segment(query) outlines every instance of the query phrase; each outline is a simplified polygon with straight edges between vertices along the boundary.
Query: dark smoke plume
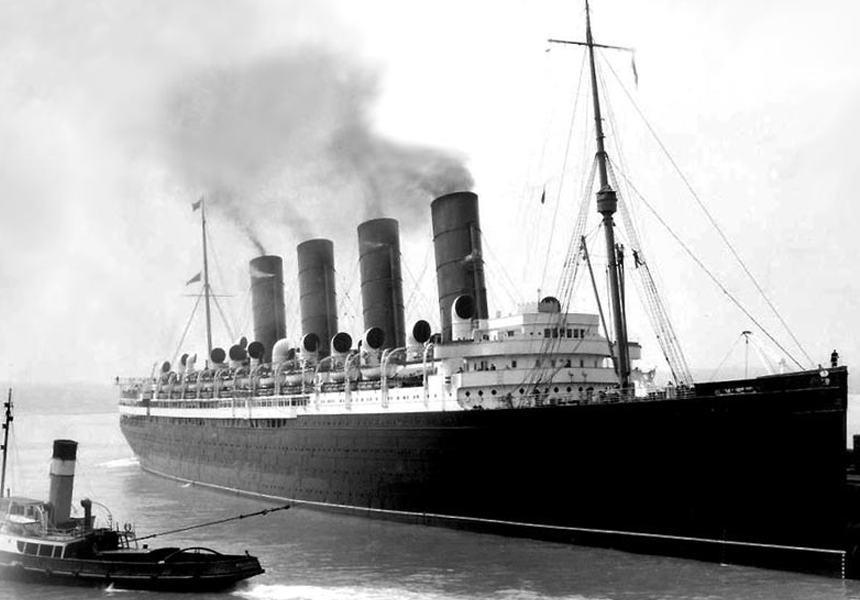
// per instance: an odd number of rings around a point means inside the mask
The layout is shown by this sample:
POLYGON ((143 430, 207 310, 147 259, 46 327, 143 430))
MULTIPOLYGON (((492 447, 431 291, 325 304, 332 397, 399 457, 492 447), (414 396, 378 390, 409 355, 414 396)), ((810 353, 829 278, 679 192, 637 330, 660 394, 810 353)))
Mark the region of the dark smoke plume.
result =
POLYGON ((332 236, 355 227, 360 220, 382 216, 397 217, 406 228, 426 223, 430 201, 441 193, 472 188, 472 177, 459 156, 437 149, 399 143, 376 133, 369 114, 377 97, 377 73, 319 48, 304 49, 241 65, 224 66, 194 74, 177 83, 168 99, 165 145, 171 164, 179 166, 181 178, 213 199, 213 205, 236 223, 262 252, 261 233, 270 224, 288 228, 297 239, 319 235, 332 236))

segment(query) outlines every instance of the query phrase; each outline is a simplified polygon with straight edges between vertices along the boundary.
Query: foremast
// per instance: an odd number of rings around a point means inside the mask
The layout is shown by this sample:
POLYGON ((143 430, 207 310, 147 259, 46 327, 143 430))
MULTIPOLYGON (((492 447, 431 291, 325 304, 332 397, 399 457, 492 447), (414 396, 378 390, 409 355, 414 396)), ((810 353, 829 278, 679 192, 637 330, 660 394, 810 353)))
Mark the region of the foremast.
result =
POLYGON ((203 263, 203 288, 205 308, 207 344, 207 363, 213 348, 212 341, 211 312, 211 290, 209 280, 207 241, 205 207, 205 198, 201 197, 193 206, 194 211, 200 209, 201 221, 202 241, 203 263))
POLYGON ((613 216, 617 209, 617 195, 608 182, 607 156, 604 144, 605 136, 603 130, 594 54, 595 45, 592 37, 589 2, 586 0, 586 45, 588 51, 597 147, 596 156, 598 168, 600 187, 597 193, 597 210, 602 215, 608 263, 610 299, 613 322, 616 340, 615 347, 617 354, 617 368, 620 387, 626 390, 630 385, 630 375, 631 371, 625 310, 623 299, 623 276, 621 256, 621 248, 616 245, 614 233, 614 221, 613 216))

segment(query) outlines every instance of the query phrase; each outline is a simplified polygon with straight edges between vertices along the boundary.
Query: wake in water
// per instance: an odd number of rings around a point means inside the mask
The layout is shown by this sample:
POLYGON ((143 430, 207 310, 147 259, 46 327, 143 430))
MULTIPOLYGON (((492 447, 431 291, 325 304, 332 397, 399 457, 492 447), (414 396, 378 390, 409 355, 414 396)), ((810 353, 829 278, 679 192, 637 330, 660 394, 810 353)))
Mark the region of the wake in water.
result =
POLYGON ((133 458, 128 458, 112 460, 97 464, 96 466, 102 468, 112 469, 123 468, 127 467, 138 466, 139 462, 136 457, 131 457, 133 458))
MULTIPOLYGON (((231 595, 254 600, 389 600, 393 599, 404 600, 473 600, 477 599, 492 600, 539 600, 547 597, 527 590, 499 590, 484 594, 475 595, 474 591, 460 594, 446 592, 439 590, 409 590, 404 588, 382 587, 326 587, 307 585, 264 585, 260 584, 241 590, 234 591, 231 595)), ((578 595, 555 598, 553 600, 603 600, 599 598, 590 598, 578 595)))

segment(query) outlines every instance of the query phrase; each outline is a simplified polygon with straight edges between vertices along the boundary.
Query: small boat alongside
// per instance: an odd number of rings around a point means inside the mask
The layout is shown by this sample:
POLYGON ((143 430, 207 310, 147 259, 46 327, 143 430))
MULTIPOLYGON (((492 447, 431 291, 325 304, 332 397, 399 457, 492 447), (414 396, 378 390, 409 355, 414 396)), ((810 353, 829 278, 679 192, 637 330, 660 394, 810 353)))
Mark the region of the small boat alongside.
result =
MULTIPOLYGON (((132 525, 116 526, 111 519, 107 526, 97 526, 91 499, 83 499, 80 503, 84 512, 83 517, 71 517, 72 495, 77 447, 77 442, 70 440, 54 440, 50 472, 50 489, 48 502, 0 493, 0 579, 10 579, 72 585, 90 585, 167 591, 197 591, 229 588, 238 582, 265 572, 257 558, 248 554, 226 554, 204 547, 169 547, 151 548, 138 542, 153 536, 138 538, 132 525)), ((12 420, 10 399, 6 404, 6 434, 12 420)), ((8 442, 3 444, 4 464, 8 442)))

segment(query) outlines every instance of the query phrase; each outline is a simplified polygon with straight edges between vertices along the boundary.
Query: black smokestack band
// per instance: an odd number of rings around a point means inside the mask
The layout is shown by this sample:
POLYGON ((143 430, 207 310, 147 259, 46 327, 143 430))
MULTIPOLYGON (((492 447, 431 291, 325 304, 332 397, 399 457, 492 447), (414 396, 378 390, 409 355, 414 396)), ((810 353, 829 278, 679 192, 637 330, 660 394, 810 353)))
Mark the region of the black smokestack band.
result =
POLYGON ((377 327, 385 333, 382 348, 404 347, 405 343, 404 304, 403 297, 398 223, 395 219, 381 218, 363 222, 358 228, 362 304, 365 331, 377 327))
POLYGON ((488 313, 481 244, 481 234, 477 195, 471 192, 456 192, 439 197, 432 202, 431 207, 437 279, 443 342, 451 341, 451 307, 456 298, 462 295, 469 295, 475 300, 475 319, 487 319, 488 313))

